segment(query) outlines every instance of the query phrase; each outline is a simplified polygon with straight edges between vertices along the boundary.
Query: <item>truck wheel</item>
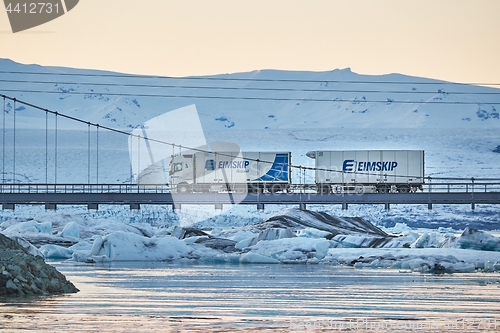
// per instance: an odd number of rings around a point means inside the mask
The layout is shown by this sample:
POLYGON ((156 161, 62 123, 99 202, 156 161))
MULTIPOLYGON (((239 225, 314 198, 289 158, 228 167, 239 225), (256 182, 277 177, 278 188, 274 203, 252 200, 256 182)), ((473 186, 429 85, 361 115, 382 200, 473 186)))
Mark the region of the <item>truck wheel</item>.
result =
POLYGON ((268 185, 268 188, 269 192, 273 194, 283 191, 283 189, 281 185, 279 184, 270 184, 272 185, 268 185))
POLYGON ((261 186, 257 184, 248 184, 248 192, 254 194, 262 193, 263 188, 261 188, 261 186))
POLYGON ((247 189, 248 188, 244 185, 238 184, 240 185, 235 185, 234 190, 237 193, 245 193, 247 189))
POLYGON ((182 193, 186 193, 190 192, 190 189, 188 184, 181 184, 177 185, 177 192, 182 193))

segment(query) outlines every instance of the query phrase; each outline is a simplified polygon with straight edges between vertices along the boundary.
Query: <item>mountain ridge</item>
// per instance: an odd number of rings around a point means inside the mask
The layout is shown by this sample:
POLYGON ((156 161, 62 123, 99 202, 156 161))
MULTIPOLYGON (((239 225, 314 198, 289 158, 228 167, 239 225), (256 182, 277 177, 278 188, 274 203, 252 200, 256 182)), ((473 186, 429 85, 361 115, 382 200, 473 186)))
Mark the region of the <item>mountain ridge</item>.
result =
MULTIPOLYGON (((204 130, 249 130, 326 128, 500 128, 500 89, 455 83, 394 73, 379 75, 357 74, 349 68, 318 72, 305 71, 259 70, 238 73, 178 78, 143 76, 94 70, 19 64, 9 59, 0 59, 0 68, 4 73, 0 85, 0 93, 45 108, 106 126, 123 129, 131 129, 140 126, 146 121, 166 112, 188 105, 196 104, 204 130)), ((35 120, 45 118, 44 112, 27 107, 16 106, 17 126, 29 128, 41 128, 45 124, 35 120)), ((5 112, 12 114, 13 102, 6 100, 5 112)), ((77 126, 68 122, 65 126, 77 126)))

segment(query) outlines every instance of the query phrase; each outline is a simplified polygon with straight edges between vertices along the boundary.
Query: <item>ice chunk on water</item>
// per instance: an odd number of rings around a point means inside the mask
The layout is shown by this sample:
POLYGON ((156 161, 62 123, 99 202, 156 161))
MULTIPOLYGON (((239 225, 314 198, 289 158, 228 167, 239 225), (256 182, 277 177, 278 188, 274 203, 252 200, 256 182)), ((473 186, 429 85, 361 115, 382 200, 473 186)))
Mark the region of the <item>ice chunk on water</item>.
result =
POLYGON ((42 222, 40 223, 32 220, 30 221, 24 222, 17 224, 12 225, 3 231, 4 234, 8 235, 30 233, 36 233, 51 234, 52 222, 42 222))
POLYGON ((63 230, 59 235, 59 236, 64 237, 81 238, 80 237, 79 227, 78 224, 74 222, 67 223, 63 230))
POLYGON ((458 240, 457 247, 463 249, 471 249, 485 251, 500 251, 500 238, 491 235, 485 232, 477 230, 473 228, 467 227, 462 234, 458 240))
POLYGON ((277 264, 281 262, 273 258, 263 255, 256 253, 250 252, 241 256, 240 261, 242 263, 264 264, 277 264))
POLYGON ((68 259, 72 258, 73 254, 72 250, 68 248, 56 245, 44 245, 40 247, 40 251, 46 259, 68 259))
POLYGON ((116 232, 106 236, 101 239, 96 238, 92 251, 93 256, 105 256, 113 261, 137 261, 150 260, 156 261, 173 260, 188 257, 192 250, 186 243, 174 237, 150 238, 127 232, 116 232))
POLYGON ((445 247, 447 248, 455 246, 457 242, 457 238, 455 235, 448 233, 442 233, 429 231, 425 231, 416 241, 412 243, 410 247, 415 248, 441 248, 445 247))

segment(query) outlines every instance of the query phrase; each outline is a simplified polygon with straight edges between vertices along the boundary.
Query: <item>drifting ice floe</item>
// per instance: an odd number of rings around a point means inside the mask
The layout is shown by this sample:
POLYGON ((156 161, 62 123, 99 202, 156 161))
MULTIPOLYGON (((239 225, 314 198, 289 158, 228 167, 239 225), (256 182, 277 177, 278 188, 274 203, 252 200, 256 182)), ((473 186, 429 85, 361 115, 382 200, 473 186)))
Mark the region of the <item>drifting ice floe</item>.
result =
POLYGON ((500 271, 500 238, 472 228, 467 228, 460 234, 447 230, 414 230, 402 224, 397 225, 392 229, 380 229, 362 218, 348 217, 335 217, 325 213, 293 209, 288 209, 259 223, 233 229, 206 231, 176 226, 169 229, 144 226, 140 227, 109 220, 71 219, 66 216, 64 226, 59 220, 55 231, 51 222, 23 221, 6 221, 1 226, 4 234, 26 244, 32 243, 39 246, 31 248, 49 259, 67 259, 84 262, 121 261, 181 261, 247 263, 304 263, 346 265, 362 268, 390 268, 405 271, 430 272, 434 273, 484 271, 500 271))

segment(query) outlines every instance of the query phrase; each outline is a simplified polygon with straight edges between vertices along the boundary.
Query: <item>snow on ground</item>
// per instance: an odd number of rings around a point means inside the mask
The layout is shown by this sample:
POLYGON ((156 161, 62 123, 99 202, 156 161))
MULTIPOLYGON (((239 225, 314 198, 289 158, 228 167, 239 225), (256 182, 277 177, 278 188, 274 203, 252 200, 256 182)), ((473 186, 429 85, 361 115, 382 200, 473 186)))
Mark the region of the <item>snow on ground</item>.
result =
POLYGON ((167 228, 159 226, 145 228, 107 219, 83 219, 66 215, 54 219, 55 223, 38 221, 34 219, 23 221, 6 221, 0 224, 0 231, 7 236, 23 240, 25 247, 28 241, 37 244, 39 252, 47 259, 64 259, 89 263, 115 261, 182 261, 212 263, 220 262, 248 264, 255 263, 280 263, 346 265, 362 268, 393 268, 402 272, 443 273, 483 271, 500 271, 500 238, 485 232, 470 228, 460 231, 443 228, 439 230, 423 229, 413 229, 401 223, 392 228, 378 228, 362 218, 335 217, 323 212, 305 211, 294 209, 287 209, 261 222, 245 226, 209 231, 173 225, 167 228))

